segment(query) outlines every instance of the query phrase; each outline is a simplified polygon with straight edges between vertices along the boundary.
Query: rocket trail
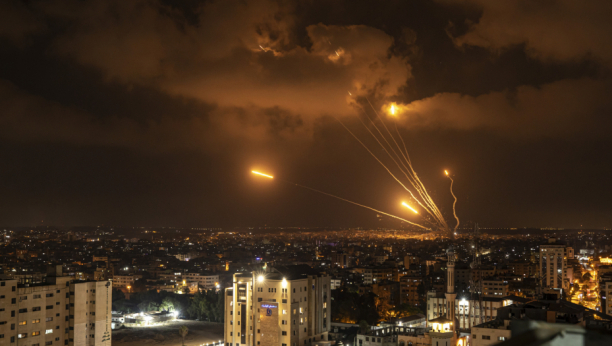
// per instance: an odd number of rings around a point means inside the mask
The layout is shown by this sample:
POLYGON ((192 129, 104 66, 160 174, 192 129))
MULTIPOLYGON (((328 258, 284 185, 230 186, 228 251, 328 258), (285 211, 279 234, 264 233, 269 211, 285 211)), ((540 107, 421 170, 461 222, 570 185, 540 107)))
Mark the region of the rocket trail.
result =
MULTIPOLYGON (((382 118, 378 113, 369 100, 366 98, 367 101, 372 108, 377 118, 380 120, 391 140, 399 151, 399 155, 387 138, 372 119, 368 116, 366 111, 360 106, 365 115, 369 120, 387 146, 373 133, 366 124, 361 122, 368 131, 375 139, 381 147, 394 162, 398 168, 406 177, 410 183, 418 193, 423 201, 424 205, 415 197, 409 189, 402 185, 412 196, 416 202, 428 212, 438 224, 441 229, 450 232, 448 225, 435 203, 428 193, 424 185, 413 168, 406 149, 405 144, 402 139, 404 145, 405 155, 397 141, 390 131, 382 118), (394 155, 391 154, 387 148, 388 146, 394 155)), ((367 151, 371 151, 366 147, 367 151)), ((399 137, 401 137, 398 130, 399 137)), ((364 147, 365 145, 361 143, 364 147)))
POLYGON ((345 124, 336 117, 335 119, 356 139, 366 150, 367 152, 371 154, 371 156, 375 158, 379 163, 404 189, 412 194, 412 193, 391 171, 366 145, 351 131, 346 126, 345 124))
MULTIPOLYGON (((419 224, 410 221, 405 219, 382 211, 376 209, 353 201, 322 191, 306 186, 289 181, 281 179, 276 179, 282 182, 292 185, 306 189, 331 197, 353 204, 376 212, 405 222, 410 224, 421 228, 427 230, 431 230, 431 229, 419 224)), ((271 175, 265 174, 257 171, 251 171, 251 173, 271 179, 275 178, 271 175)))
POLYGON ((259 172, 255 171, 250 171, 254 174, 266 177, 271 179, 275 178, 273 176, 269 175, 259 172))
MULTIPOLYGON (((395 177, 385 165, 369 150, 365 144, 361 141, 345 126, 345 128, 350 133, 369 151, 377 160, 395 179, 412 197, 418 204, 435 218, 435 216, 429 211, 428 207, 424 206, 416 197, 410 189, 409 189, 395 177)), ((374 138, 387 154, 396 165, 400 171, 404 174, 411 184, 410 178, 407 174, 402 168, 398 162, 389 152, 386 148, 378 138, 367 126, 360 117, 359 119, 363 125, 374 138)), ((364 114, 367 116, 364 109, 364 114)), ((398 158, 400 162, 401 164, 401 159, 398 158)))
MULTIPOLYGON (((410 178, 405 172, 405 174, 415 189, 417 190, 424 201, 430 207, 432 212, 436 214, 436 219, 444 229, 449 229, 447 224, 432 198, 428 194, 424 185, 420 180, 408 157, 404 155, 404 159, 409 166, 403 165, 406 169, 410 171, 410 178)), ((401 148, 389 130, 381 116, 371 103, 367 97, 366 99, 377 117, 383 125, 386 131, 392 139, 399 151, 403 154, 401 148)), ((372 125, 376 128, 383 138, 385 137, 378 128, 375 123, 371 119, 372 125)), ((385 142, 391 147, 395 155, 399 158, 399 156, 385 138, 385 142)))
POLYGON ((453 206, 453 213, 457 223, 454 228, 454 233, 456 236, 457 229, 459 225, 460 222, 458 216, 457 216, 455 207, 457 202, 457 198, 454 193, 453 190, 453 185, 454 181, 449 174, 445 169, 445 173, 450 180, 451 180, 450 191, 454 199, 453 206))
MULTIPOLYGON (((416 202, 431 215, 434 219, 438 220, 438 216, 431 213, 430 209, 436 212, 424 196, 425 195, 416 182, 414 177, 415 175, 414 171, 411 166, 409 169, 402 161, 402 160, 384 135, 376 125, 368 116, 366 111, 362 108, 363 112, 370 122, 390 148, 396 158, 395 159, 383 144, 361 119, 360 120, 364 126, 381 147, 393 161, 406 178, 417 191, 427 206, 423 205, 415 196, 409 188, 404 187, 411 195, 416 202), (409 175, 412 170, 413 176, 409 175)), ((396 141, 395 145, 399 147, 396 141)))
POLYGON ((413 208, 405 202, 402 202, 402 205, 414 212, 416 214, 418 214, 418 211, 417 210, 413 208))
POLYGON ((410 224, 421 228, 427 230, 431 230, 431 229, 416 223, 407 220, 397 216, 387 213, 365 205, 360 204, 338 196, 328 193, 312 188, 292 182, 284 180, 280 180, 286 183, 290 184, 322 194, 331 197, 353 204, 373 211, 405 222, 410 224))

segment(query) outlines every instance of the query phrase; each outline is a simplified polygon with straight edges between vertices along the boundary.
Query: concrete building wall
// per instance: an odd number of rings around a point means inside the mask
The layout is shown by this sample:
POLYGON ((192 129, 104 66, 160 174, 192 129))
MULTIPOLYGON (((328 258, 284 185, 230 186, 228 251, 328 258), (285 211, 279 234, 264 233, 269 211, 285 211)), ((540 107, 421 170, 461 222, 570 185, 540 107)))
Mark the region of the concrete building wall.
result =
POLYGON ((241 274, 235 274, 233 288, 227 288, 225 292, 226 306, 224 331, 226 344, 234 346, 245 345, 306 345, 316 341, 327 340, 329 330, 331 326, 331 282, 329 276, 310 276, 294 280, 266 277, 263 273, 261 281, 258 274, 251 277, 241 274))
POLYGON ((605 293, 605 298, 604 300, 602 296, 601 303, 602 309, 604 313, 610 316, 612 316, 612 281, 607 281, 602 284, 602 289, 605 293))
POLYGON ((13 346, 49 346, 72 345, 90 337, 86 342, 79 343, 79 345, 96 346, 110 346, 110 322, 112 298, 110 297, 111 291, 111 284, 107 281, 81 283, 72 281, 70 277, 49 277, 45 284, 18 288, 16 280, 0 281, 0 345, 13 346), (74 290, 74 287, 78 287, 88 285, 94 289, 99 287, 106 288, 105 294, 108 299, 108 304, 99 304, 96 308, 86 302, 99 300, 99 298, 90 298, 80 293, 80 289, 74 290), (95 330, 89 330, 74 323, 76 319, 73 301, 79 302, 77 306, 81 306, 85 309, 89 308, 93 313, 90 318, 95 324, 95 330), (107 338, 102 330, 108 328, 107 338))
POLYGON ((115 275, 114 274, 112 283, 113 287, 122 287, 133 286, 134 283, 136 279, 140 278, 140 276, 128 275, 115 275))
POLYGON ((400 278, 400 303, 406 303, 416 305, 419 303, 420 296, 418 294, 418 286, 423 283, 422 277, 418 276, 413 277, 411 276, 405 276, 400 278))
POLYGON ((488 297, 495 297, 500 298, 508 295, 508 291, 509 285, 508 283, 501 279, 490 280, 484 279, 482 282, 483 293, 482 291, 483 296, 488 297))
POLYGON ((505 328, 501 329, 493 328, 483 328, 473 327, 471 330, 472 337, 471 342, 471 346, 487 346, 494 345, 506 340, 509 340, 511 336, 511 330, 505 328))
POLYGON ((70 339, 69 346, 110 346, 111 342, 110 337, 111 327, 112 287, 108 282, 102 281, 96 282, 75 282, 70 285, 70 339))
MULTIPOLYGON (((470 328, 481 323, 493 320, 497 317, 497 310, 505 305, 503 300, 489 300, 485 298, 481 302, 478 300, 468 300, 457 298, 455 301, 455 316, 459 323, 459 329, 470 328)), ((436 296, 435 292, 428 292, 427 301, 427 321, 446 315, 446 298, 436 296)))
POLYGON ((563 288, 563 281, 565 272, 566 256, 566 247, 562 245, 542 245, 540 248, 540 277, 542 281, 542 288, 563 288))

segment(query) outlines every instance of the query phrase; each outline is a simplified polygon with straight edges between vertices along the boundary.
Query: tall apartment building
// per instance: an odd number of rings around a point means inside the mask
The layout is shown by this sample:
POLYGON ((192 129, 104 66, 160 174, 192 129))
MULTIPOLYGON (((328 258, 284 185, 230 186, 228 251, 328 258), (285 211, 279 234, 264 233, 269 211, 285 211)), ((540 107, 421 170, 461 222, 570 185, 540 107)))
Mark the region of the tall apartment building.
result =
POLYGON ((573 249, 560 244, 547 244, 540 246, 540 277, 542 285, 542 288, 555 288, 559 289, 563 288, 568 289, 570 281, 568 277, 567 262, 568 255, 573 257, 573 249))
POLYGON ((423 278, 419 276, 404 276, 400 278, 400 303, 407 303, 413 305, 418 305, 420 297, 418 293, 418 286, 423 283, 423 278))
POLYGON ((48 277, 45 283, 32 285, 20 285, 17 280, 0 280, 0 346, 57 346, 61 345, 78 346, 111 346, 111 326, 112 286, 109 281, 87 282, 72 281, 70 277, 61 277, 48 277))
POLYGON ((308 345, 312 346, 329 345, 328 336, 331 326, 331 289, 330 276, 323 274, 301 273, 297 271, 290 273, 271 273, 235 274, 233 278, 233 287, 225 289, 225 314, 224 337, 226 346, 240 346, 244 345, 253 346, 297 346, 308 345))

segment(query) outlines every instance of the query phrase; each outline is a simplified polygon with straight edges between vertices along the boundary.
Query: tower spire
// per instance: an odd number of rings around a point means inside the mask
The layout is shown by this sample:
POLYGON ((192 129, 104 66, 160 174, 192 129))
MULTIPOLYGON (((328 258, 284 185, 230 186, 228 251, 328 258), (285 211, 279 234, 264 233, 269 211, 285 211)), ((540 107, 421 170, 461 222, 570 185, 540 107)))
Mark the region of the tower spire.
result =
POLYGON ((446 318, 452 321, 451 329, 454 333, 456 331, 455 314, 455 301, 456 297, 455 286, 455 253, 452 243, 447 251, 448 262, 447 260, 447 267, 446 294, 447 314, 446 318))

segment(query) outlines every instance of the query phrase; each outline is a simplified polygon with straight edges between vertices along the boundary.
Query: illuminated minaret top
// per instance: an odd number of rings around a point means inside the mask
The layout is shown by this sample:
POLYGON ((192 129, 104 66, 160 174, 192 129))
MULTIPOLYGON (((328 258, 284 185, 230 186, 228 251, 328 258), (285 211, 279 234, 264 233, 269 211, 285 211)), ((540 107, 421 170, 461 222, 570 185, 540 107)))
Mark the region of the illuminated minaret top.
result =
POLYGON ((455 265, 455 255, 453 247, 452 248, 452 244, 447 251, 448 260, 447 263, 447 281, 446 279, 447 286, 446 293, 455 293, 455 275, 454 271, 455 265))

